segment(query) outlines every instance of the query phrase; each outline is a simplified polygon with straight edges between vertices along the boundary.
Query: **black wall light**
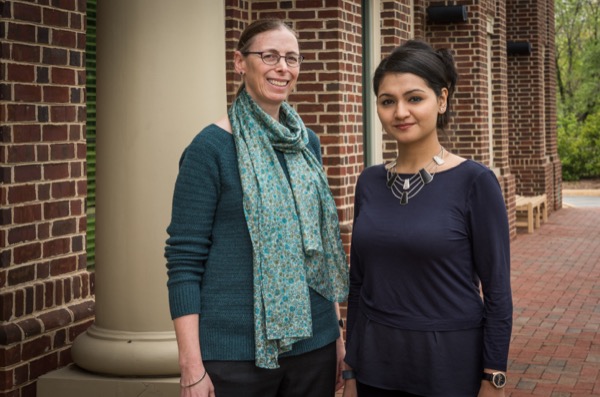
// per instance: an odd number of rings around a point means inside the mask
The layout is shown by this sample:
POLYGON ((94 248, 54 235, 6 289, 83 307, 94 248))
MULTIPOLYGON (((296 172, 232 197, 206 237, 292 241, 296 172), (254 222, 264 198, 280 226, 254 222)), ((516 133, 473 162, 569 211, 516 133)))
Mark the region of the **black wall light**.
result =
POLYGON ((467 7, 464 5, 457 6, 431 6, 427 8, 427 15, 430 22, 441 23, 463 22, 467 22, 467 7))
POLYGON ((508 42, 507 43, 507 51, 508 55, 531 55, 532 49, 531 43, 527 42, 518 42, 510 41, 508 42))

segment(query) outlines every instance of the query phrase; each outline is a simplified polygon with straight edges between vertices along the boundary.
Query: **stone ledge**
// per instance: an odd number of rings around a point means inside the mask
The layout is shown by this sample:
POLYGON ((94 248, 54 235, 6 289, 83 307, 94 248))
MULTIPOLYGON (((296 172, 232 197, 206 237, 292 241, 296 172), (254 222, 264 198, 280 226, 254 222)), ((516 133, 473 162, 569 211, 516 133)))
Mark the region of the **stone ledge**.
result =
POLYGON ((115 377, 96 375, 81 369, 75 365, 68 366, 46 374, 40 377, 37 382, 37 397, 104 397, 108 396, 115 397, 135 397, 139 396, 170 397, 179 395, 180 390, 178 377, 133 378, 115 377))

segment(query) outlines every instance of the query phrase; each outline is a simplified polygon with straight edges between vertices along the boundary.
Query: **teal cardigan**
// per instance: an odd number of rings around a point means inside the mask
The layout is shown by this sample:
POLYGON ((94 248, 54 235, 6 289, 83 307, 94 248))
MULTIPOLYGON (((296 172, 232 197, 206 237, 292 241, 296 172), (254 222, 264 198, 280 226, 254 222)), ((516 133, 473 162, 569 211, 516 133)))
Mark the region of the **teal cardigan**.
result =
MULTIPOLYGON (((184 151, 179 164, 179 171, 174 190, 171 222, 167 230, 169 237, 166 242, 165 255, 167 261, 168 287, 170 310, 172 319, 190 314, 200 314, 201 349, 203 360, 254 360, 253 277, 252 246, 243 210, 241 186, 235 145, 233 136, 212 123, 198 134, 184 151)), ((315 350, 336 340, 340 335, 334 304, 310 289, 313 336, 294 345, 292 350, 284 355, 295 355, 315 350)), ((315 133, 309 130, 309 147, 321 161, 319 140, 315 133)), ((283 153, 276 152, 285 174, 289 177, 283 153)))

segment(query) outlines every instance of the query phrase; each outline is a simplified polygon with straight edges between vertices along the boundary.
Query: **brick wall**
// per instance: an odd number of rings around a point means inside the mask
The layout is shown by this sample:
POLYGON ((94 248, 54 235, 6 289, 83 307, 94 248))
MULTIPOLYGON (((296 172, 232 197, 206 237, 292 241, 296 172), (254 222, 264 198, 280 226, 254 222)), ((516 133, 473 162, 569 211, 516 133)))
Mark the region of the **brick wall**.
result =
POLYGON ((93 312, 91 276, 85 269, 85 203, 86 187, 85 164, 86 153, 85 134, 85 1, 65 0, 58 6, 50 6, 48 1, 31 2, 13 1, 0 3, 1 24, 0 99, 0 173, 2 184, 0 188, 0 245, 1 249, 0 282, 0 394, 8 396, 35 396, 35 379, 45 373, 70 362, 70 342, 89 325, 93 312))
MULTIPOLYGON (((381 3, 381 54, 382 58, 387 56, 396 47, 400 45, 409 39, 416 37, 423 38, 421 34, 413 34, 412 27, 415 20, 418 8, 417 1, 415 1, 415 13, 411 7, 411 0, 394 1, 384 0, 381 3)), ((396 158, 397 150, 396 141, 383 131, 382 147, 384 161, 388 161, 396 158)), ((372 85, 372 78, 368 83, 372 85)), ((374 69, 378 66, 379 65, 374 65, 374 69)))

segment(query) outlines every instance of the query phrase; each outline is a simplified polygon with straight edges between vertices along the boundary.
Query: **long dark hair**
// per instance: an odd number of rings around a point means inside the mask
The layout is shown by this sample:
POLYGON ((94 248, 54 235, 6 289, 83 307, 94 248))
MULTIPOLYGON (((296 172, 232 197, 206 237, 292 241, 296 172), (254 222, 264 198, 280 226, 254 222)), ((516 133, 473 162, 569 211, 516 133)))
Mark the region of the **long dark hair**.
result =
POLYGON ((410 40, 396 48, 386 57, 381 61, 374 74, 373 81, 373 86, 376 97, 378 94, 380 85, 383 78, 386 74, 399 73, 410 73, 421 77, 439 98, 444 87, 448 90, 447 105, 447 109, 445 113, 438 115, 437 126, 442 132, 448 124, 450 116, 451 106, 451 99, 454 92, 458 76, 454 62, 454 58, 448 49, 441 49, 435 50, 428 44, 419 40, 410 40))
MULTIPOLYGON (((297 33, 287 24, 283 20, 277 19, 262 19, 253 22, 244 29, 238 41, 236 49, 243 54, 249 50, 256 36, 262 33, 275 30, 278 30, 283 28, 288 30, 297 37, 297 33)), ((236 93, 236 98, 246 85, 242 82, 236 93)))

